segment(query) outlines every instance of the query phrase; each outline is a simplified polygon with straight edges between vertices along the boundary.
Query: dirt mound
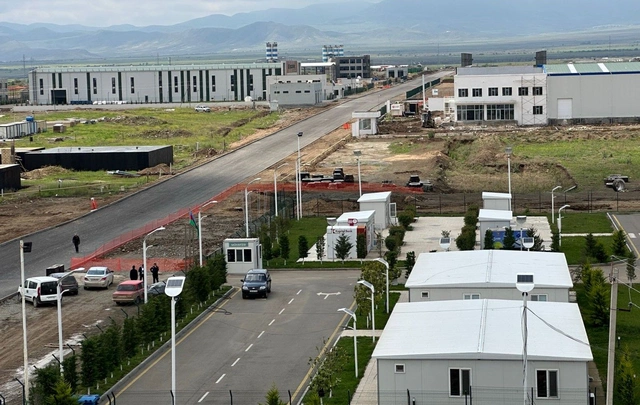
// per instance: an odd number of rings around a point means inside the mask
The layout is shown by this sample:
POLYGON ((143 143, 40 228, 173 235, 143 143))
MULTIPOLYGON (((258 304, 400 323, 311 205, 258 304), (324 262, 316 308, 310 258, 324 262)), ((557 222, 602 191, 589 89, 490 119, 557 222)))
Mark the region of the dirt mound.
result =
POLYGON ((144 169, 137 172, 140 175, 152 175, 169 174, 170 170, 169 166, 163 163, 163 164, 156 165, 156 166, 144 169))
POLYGON ((183 137, 188 138, 194 135, 189 131, 184 130, 180 129, 173 129, 165 128, 163 129, 154 129, 146 130, 141 133, 137 135, 145 138, 154 139, 158 139, 162 138, 165 139, 183 137))
POLYGON ((135 115, 133 116, 127 116, 105 117, 104 120, 106 122, 116 122, 120 124, 131 125, 164 125, 168 123, 164 120, 153 117, 143 116, 139 116, 135 115))
POLYGON ((45 167, 37 169, 32 170, 21 174, 21 178, 29 180, 36 180, 44 178, 48 176, 59 175, 64 175, 72 172, 73 171, 57 166, 45 166, 45 167))

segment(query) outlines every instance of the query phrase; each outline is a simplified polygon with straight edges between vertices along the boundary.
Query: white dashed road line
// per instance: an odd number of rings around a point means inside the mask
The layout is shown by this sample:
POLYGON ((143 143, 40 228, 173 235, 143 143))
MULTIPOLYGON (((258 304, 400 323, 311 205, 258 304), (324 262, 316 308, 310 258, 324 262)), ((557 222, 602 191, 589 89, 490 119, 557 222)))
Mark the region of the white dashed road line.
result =
POLYGON ((299 290, 296 295, 299 295, 302 291, 303 290, 299 290))
POLYGON ((257 339, 260 339, 265 332, 266 331, 262 331, 258 336, 257 339))
POLYGON ((200 403, 206 398, 209 393, 210 392, 206 392, 198 401, 198 403, 200 403))
POLYGON ((294 298, 292 298, 288 303, 289 306, 294 300, 294 298))
POLYGON ((232 364, 231 367, 233 367, 237 364, 240 359, 241 358, 237 358, 232 364))
POLYGON ((279 313, 280 316, 285 310, 284 307, 279 313))
POLYGON ((245 351, 246 352, 247 352, 252 348, 253 344, 250 344, 245 351))
POLYGON ((267 325, 270 326, 275 322, 275 319, 274 319, 267 325))
POLYGON ((222 374, 222 375, 216 382, 217 385, 226 375, 227 374, 222 374))

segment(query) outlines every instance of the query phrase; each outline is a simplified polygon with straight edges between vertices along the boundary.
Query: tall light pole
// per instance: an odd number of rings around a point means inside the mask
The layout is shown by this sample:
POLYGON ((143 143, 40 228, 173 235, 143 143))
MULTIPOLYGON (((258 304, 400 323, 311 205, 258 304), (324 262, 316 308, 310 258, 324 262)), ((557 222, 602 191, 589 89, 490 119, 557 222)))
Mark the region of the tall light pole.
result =
MULTIPOLYGON (((199 253, 199 264, 201 268, 203 265, 203 259, 202 238, 202 228, 201 223, 202 217, 201 215, 202 209, 208 205, 217 203, 216 199, 208 202, 201 206, 198 212, 198 225, 199 253)), ((146 269, 146 263, 145 265, 145 271, 146 269)))
POLYGON ((560 186, 555 186, 551 191, 551 207, 552 219, 552 223, 555 223, 555 217, 554 202, 555 196, 554 194, 555 190, 559 189, 562 187, 560 186))
POLYGON ((19 244, 20 252, 21 285, 22 298, 21 300, 22 316, 23 338, 23 353, 24 369, 23 373, 24 377, 24 384, 29 390, 29 375, 28 354, 26 312, 26 308, 25 293, 24 289, 26 288, 25 284, 24 257, 25 244, 23 240, 20 240, 19 244))
POLYGON ((357 327, 356 325, 357 321, 356 314, 352 311, 349 309, 345 308, 341 308, 337 310, 339 311, 337 312, 343 312, 350 316, 353 320, 354 343, 354 350, 355 372, 355 377, 358 378, 358 366, 357 343, 357 327))
POLYGON ((369 282, 365 280, 360 280, 356 283, 363 285, 369 289, 371 290, 371 309, 372 327, 372 331, 373 341, 375 344, 375 327, 374 298, 375 289, 373 285, 369 282))
POLYGON ((248 200, 248 186, 253 183, 257 181, 261 180, 261 178, 255 178, 246 185, 245 190, 245 237, 248 238, 249 236, 249 229, 248 200))
POLYGON ((172 401, 173 405, 176 405, 176 378, 175 333, 176 320, 175 319, 175 308, 177 296, 179 296, 182 291, 185 280, 185 276, 175 276, 167 279, 165 290, 165 294, 171 298, 171 361, 171 383, 172 401))
POLYGON ((162 226, 150 232, 143 238, 143 268, 144 266, 143 275, 144 300, 145 305, 148 301, 147 283, 148 285, 147 278, 147 257, 146 253, 147 247, 146 243, 147 237, 156 232, 161 231, 166 229, 162 226))
POLYGON ((277 187, 277 170, 282 167, 288 165, 288 163, 284 163, 274 169, 274 190, 275 210, 275 217, 279 216, 278 215, 278 206, 277 187))
POLYGON ((523 329, 522 333, 523 337, 523 366, 524 370, 523 385, 523 398, 524 400, 523 405, 527 405, 528 393, 528 387, 527 389, 528 381, 527 349, 528 337, 527 312, 527 300, 528 294, 534 289, 534 275, 530 273, 526 274, 517 274, 516 288, 522 293, 523 299, 523 313, 522 324, 523 329))
POLYGON ((562 210, 567 208, 571 206, 569 205, 565 205, 558 209, 558 221, 559 241, 559 246, 561 246, 562 236, 562 218, 561 214, 562 210))
MULTIPOLYGON (((63 293, 69 290, 62 291, 61 286, 63 278, 61 277, 57 283, 57 310, 58 332, 59 353, 59 357, 60 367, 61 373, 64 373, 63 364, 64 357, 63 342, 62 314, 62 310, 61 306, 63 293)), ((73 273, 80 272, 86 270, 83 268, 79 268, 69 272, 69 275, 66 276, 71 278, 73 273)))
POLYGON ((297 173, 296 177, 297 191, 297 201, 296 205, 297 213, 297 219, 300 220, 302 216, 302 206, 301 208, 302 200, 302 194, 301 173, 300 139, 303 135, 303 131, 297 132, 297 173))
POLYGON ((358 175, 359 195, 360 196, 362 196, 361 174, 360 167, 360 161, 361 151, 359 150, 354 150, 354 152, 353 152, 357 159, 358 175))
POLYGON ((381 258, 376 258, 375 261, 377 261, 381 263, 385 266, 386 270, 386 313, 389 314, 389 263, 385 260, 381 258))
POLYGON ((508 160, 508 190, 509 196, 510 210, 512 210, 511 202, 512 198, 511 191, 511 173, 510 162, 510 158, 512 154, 512 147, 508 145, 505 149, 505 152, 507 156, 508 160))

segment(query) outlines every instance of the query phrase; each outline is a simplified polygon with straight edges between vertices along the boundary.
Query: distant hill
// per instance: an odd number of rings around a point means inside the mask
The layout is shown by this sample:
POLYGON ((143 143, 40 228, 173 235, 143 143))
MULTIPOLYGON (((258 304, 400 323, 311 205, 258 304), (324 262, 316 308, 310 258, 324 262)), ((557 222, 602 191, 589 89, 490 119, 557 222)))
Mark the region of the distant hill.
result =
POLYGON ((0 61, 19 61, 24 57, 35 60, 80 60, 88 58, 137 57, 210 54, 236 52, 251 52, 262 54, 265 41, 278 41, 280 53, 316 49, 319 56, 321 44, 344 44, 346 49, 372 49, 371 54, 381 47, 409 48, 437 44, 457 52, 460 46, 466 44, 493 43, 496 47, 520 38, 542 42, 550 33, 557 37, 566 32, 588 32, 591 41, 595 32, 605 39, 607 31, 639 24, 640 4, 637 0, 612 0, 607 3, 578 0, 484 0, 459 0, 455 2, 424 0, 385 0, 378 3, 346 2, 309 6, 299 9, 273 9, 236 14, 232 16, 215 14, 169 26, 146 26, 120 25, 102 28, 77 25, 0 23, 0 61))

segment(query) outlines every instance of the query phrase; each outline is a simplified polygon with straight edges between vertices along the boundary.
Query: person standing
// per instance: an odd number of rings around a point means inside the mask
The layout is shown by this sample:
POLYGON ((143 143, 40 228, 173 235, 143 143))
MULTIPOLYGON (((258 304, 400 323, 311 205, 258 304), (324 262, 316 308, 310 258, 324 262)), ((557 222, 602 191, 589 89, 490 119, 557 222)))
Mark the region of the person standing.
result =
POLYGON ((139 280, 144 280, 144 267, 142 264, 139 268, 139 280))
POLYGON ((157 264, 158 263, 154 263, 150 270, 152 274, 153 280, 152 282, 155 283, 159 282, 158 274, 159 272, 159 268, 157 264))
POLYGON ((80 252, 79 251, 80 238, 79 237, 77 234, 74 234, 73 238, 72 236, 72 242, 75 248, 76 253, 80 252))
POLYGON ((136 265, 133 265, 131 270, 130 271, 130 279, 133 280, 137 280, 138 276, 138 272, 135 266, 136 265))

